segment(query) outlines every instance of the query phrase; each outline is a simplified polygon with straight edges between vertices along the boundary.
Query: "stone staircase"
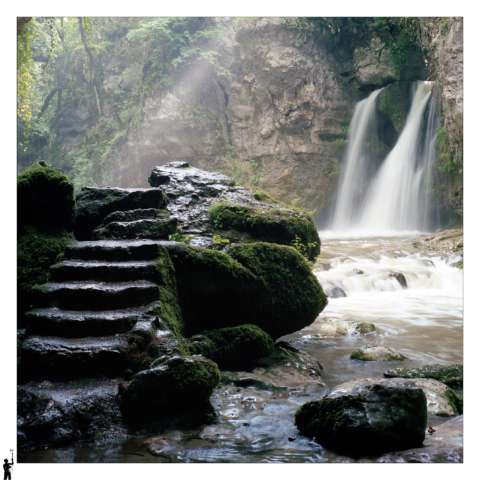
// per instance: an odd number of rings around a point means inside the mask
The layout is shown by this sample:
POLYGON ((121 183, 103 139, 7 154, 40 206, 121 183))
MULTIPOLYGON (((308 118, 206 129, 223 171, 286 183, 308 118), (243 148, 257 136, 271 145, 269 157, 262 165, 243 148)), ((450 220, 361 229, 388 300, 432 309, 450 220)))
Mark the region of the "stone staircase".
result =
MULTIPOLYGON (((80 197, 80 212, 83 224, 89 226, 80 234, 84 238, 101 238, 110 235, 117 240, 89 240, 74 242, 67 246, 64 260, 51 267, 51 281, 38 288, 36 308, 27 312, 27 339, 23 342, 21 352, 21 375, 28 379, 69 379, 83 377, 122 375, 128 366, 127 354, 129 333, 138 323, 145 330, 151 328, 154 335, 161 331, 155 312, 158 306, 160 274, 156 267, 159 239, 168 239, 168 235, 176 230, 177 220, 169 218, 168 212, 158 209, 164 200, 164 194, 160 195, 157 189, 97 189, 102 202, 90 199, 82 204, 80 197), (129 197, 145 208, 133 210, 127 201, 129 197), (113 198, 113 206, 104 200, 108 195, 113 198), (150 234, 155 240, 149 239, 150 234)), ((88 195, 92 198, 92 189, 88 189, 88 195)))

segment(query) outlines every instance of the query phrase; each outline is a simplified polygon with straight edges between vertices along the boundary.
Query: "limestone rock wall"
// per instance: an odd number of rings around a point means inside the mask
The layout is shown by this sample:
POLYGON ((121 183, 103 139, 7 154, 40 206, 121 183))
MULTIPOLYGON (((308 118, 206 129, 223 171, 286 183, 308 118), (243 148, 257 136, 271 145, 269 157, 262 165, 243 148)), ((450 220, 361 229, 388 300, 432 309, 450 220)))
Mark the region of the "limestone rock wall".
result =
POLYGON ((444 20, 440 26, 434 52, 435 74, 439 90, 444 121, 445 132, 448 142, 447 151, 451 152, 451 158, 455 167, 455 178, 449 178, 446 190, 440 199, 443 207, 450 207, 459 215, 463 215, 463 17, 451 17, 444 20))

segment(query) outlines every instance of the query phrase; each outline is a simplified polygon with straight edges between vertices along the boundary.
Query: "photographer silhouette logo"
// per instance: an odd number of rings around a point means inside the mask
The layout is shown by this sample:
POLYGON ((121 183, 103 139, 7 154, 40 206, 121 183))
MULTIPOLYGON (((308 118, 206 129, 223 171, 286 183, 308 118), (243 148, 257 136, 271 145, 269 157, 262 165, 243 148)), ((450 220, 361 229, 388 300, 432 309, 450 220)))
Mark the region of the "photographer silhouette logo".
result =
POLYGON ((11 477, 11 472, 13 469, 14 460, 13 459, 13 449, 11 449, 10 452, 12 456, 12 460, 10 464, 7 458, 6 460, 5 458, 3 466, 4 472, 4 480, 11 480, 12 476, 11 477))

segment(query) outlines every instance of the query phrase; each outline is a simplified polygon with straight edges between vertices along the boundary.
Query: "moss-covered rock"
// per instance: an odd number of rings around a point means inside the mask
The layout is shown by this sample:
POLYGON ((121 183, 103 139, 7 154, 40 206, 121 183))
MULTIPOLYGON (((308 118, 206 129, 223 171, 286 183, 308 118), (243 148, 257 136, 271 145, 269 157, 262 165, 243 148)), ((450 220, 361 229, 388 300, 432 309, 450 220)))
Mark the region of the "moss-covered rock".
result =
POLYGON ((17 177, 17 202, 18 222, 19 226, 28 225, 33 225, 44 228, 49 227, 63 228, 67 230, 72 230, 75 211, 75 200, 73 183, 60 171, 42 162, 35 164, 28 168, 17 177))
POLYGON ((401 368, 390 370, 384 373, 385 378, 392 378, 396 377, 405 378, 429 378, 437 380, 451 387, 463 387, 463 365, 454 364, 445 366, 445 365, 433 364, 420 367, 407 369, 408 368, 401 368))
POLYGON ((67 234, 63 229, 49 229, 46 233, 44 228, 40 229, 33 226, 26 226, 21 231, 17 243, 17 302, 19 318, 21 324, 23 315, 34 304, 34 286, 43 284, 49 281, 50 275, 49 267, 55 263, 62 255, 68 242, 72 240, 71 234, 67 234))
POLYGON ((425 393, 420 388, 390 387, 373 384, 356 386, 353 390, 332 393, 319 401, 308 402, 298 409, 295 415, 295 424, 301 433, 309 437, 315 437, 317 442, 326 448, 351 455, 372 454, 416 447, 421 445, 425 437, 425 430, 427 423, 427 410, 425 393))
POLYGON ((328 302, 316 278, 312 273, 306 260, 292 247, 263 243, 254 243, 234 246, 228 250, 228 254, 177 243, 166 245, 175 268, 179 296, 187 335, 192 335, 207 330, 243 325, 246 321, 259 327, 275 338, 297 331, 312 323, 328 302))
POLYGON ((379 346, 368 346, 362 347, 353 352, 350 356, 351 359, 365 361, 400 361, 407 360, 407 358, 401 354, 394 352, 387 347, 379 346))
POLYGON ((186 357, 174 356, 161 364, 150 369, 139 372, 123 392, 121 406, 123 415, 131 421, 139 420, 164 418, 168 419, 171 414, 185 408, 204 410, 209 404, 209 398, 220 379, 220 373, 216 364, 201 356, 186 357))
MULTIPOLYGON (((320 242, 317 229, 311 217, 304 212, 279 208, 270 210, 261 209, 231 204, 227 202, 213 203, 209 211, 210 218, 214 224, 221 224, 223 229, 234 229, 238 231, 245 231, 258 240, 283 245, 298 245, 312 261, 320 254, 320 242)), ((253 197, 257 198, 259 194, 255 193, 253 197)))
POLYGON ((253 361, 263 357, 267 357, 273 353, 274 345, 272 338, 258 327, 254 325, 245 324, 237 327, 232 327, 202 332, 202 334, 192 338, 188 346, 189 350, 192 354, 201 354, 217 363, 220 368, 237 368, 250 365, 253 361))

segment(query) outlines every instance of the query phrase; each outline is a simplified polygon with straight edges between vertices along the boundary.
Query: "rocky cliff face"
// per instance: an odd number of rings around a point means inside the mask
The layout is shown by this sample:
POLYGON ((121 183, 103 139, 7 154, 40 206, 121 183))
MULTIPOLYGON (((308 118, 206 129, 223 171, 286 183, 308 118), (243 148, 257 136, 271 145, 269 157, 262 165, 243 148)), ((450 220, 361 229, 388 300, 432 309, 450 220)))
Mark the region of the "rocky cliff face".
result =
POLYGON ((438 84, 443 114, 444 130, 447 142, 441 152, 444 160, 453 163, 452 171, 456 174, 449 177, 445 191, 441 198, 443 207, 450 207, 457 215, 463 215, 463 17, 451 17, 443 21, 437 38, 434 52, 435 68, 435 74, 438 84))
MULTIPOLYGON (((390 53, 380 38, 374 37, 355 48, 345 49, 333 44, 328 34, 318 31, 304 19, 290 18, 249 18, 245 19, 217 18, 216 24, 225 28, 224 42, 211 46, 220 53, 219 64, 229 71, 229 75, 219 75, 207 67, 190 68, 175 85, 149 92, 145 95, 138 129, 127 131, 126 140, 116 151, 115 184, 125 187, 147 187, 147 173, 156 166, 172 161, 187 161, 190 165, 210 171, 221 171, 243 185, 260 187, 275 198, 287 203, 298 201, 299 206, 317 210, 317 220, 332 200, 345 148, 349 123, 356 103, 375 89, 391 84, 394 79, 394 66, 390 53)), ((115 117, 115 93, 117 85, 126 90, 141 79, 142 68, 136 60, 140 53, 132 50, 124 40, 119 40, 102 69, 107 101, 103 111, 115 117)), ((386 153, 394 144, 403 123, 405 108, 390 104, 386 99, 380 106, 383 137, 377 147, 386 153)), ((78 120, 68 131, 67 114, 63 123, 66 150, 72 148, 83 132, 78 120)), ((426 79, 424 60, 412 63, 405 80, 426 79)), ((459 36, 454 33, 442 40, 442 53, 454 62, 452 41, 459 36)), ((459 116, 450 100, 447 124, 459 116)), ((393 100, 404 87, 400 86, 385 92, 393 100)), ((446 73, 443 77, 439 74, 440 89, 450 76, 446 73)), ((449 67, 439 60, 445 73, 449 67)), ((449 91, 449 99, 457 94, 449 91)))

